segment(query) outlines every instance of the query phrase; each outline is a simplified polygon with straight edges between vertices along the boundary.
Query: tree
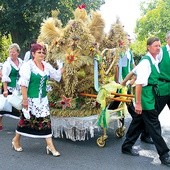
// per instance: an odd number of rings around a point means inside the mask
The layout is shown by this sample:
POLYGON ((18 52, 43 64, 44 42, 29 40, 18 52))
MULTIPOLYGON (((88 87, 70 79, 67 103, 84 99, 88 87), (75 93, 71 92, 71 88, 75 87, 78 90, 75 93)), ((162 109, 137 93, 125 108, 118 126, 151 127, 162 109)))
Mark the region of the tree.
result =
POLYGON ((157 2, 160 0, 150 0, 149 2, 145 0, 143 1, 141 1, 140 5, 141 15, 144 16, 147 12, 156 8, 157 4, 157 2))
POLYGON ((2 36, 4 35, 8 35, 10 34, 12 38, 12 42, 15 42, 19 44, 24 53, 27 49, 25 49, 29 47, 28 43, 33 39, 37 38, 37 37, 39 33, 40 26, 43 20, 51 15, 51 11, 57 8, 60 12, 59 17, 64 25, 68 20, 73 17, 73 15, 72 11, 79 5, 83 3, 85 3, 87 7, 87 11, 90 11, 90 9, 94 9, 95 10, 99 8, 104 2, 104 0, 66 0, 62 1, 54 0, 45 0, 41 1, 29 0, 13 0, 15 1, 7 0, 0 0, 0 32, 2 36))
POLYGON ((0 34, 0 53, 1 51, 0 56, 0 63, 3 63, 8 55, 8 49, 10 43, 11 45, 11 36, 5 37, 7 36, 1 36, 0 34))
POLYGON ((163 45, 165 42, 165 37, 166 33, 170 30, 170 24, 169 20, 170 16, 169 10, 170 6, 170 1, 168 0, 153 0, 148 3, 145 2, 141 4, 141 18, 136 22, 136 26, 135 30, 136 36, 137 37, 135 42, 132 47, 135 54, 142 55, 145 53, 146 45, 146 39, 147 39, 152 36, 156 36, 159 37, 163 45), (141 49, 143 49, 142 52, 141 54, 141 49))
POLYGON ((138 38, 138 40, 143 40, 151 36, 157 36, 162 40, 160 41, 164 42, 166 33, 169 29, 170 25, 169 20, 170 16, 169 11, 170 5, 170 1, 168 0, 159 0, 155 5, 155 1, 154 0, 154 5, 149 4, 150 8, 145 8, 148 10, 144 10, 147 12, 137 21, 136 29, 136 33, 138 38))

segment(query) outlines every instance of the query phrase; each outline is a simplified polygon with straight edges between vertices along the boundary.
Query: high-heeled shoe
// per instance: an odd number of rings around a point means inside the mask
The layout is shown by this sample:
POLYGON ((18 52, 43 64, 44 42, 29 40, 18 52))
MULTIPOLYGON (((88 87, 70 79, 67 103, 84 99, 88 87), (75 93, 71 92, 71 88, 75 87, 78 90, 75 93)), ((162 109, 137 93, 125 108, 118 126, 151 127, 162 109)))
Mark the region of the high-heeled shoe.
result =
POLYGON ((19 152, 23 151, 22 147, 18 147, 18 149, 15 145, 13 140, 12 142, 12 147, 15 151, 19 152))
POLYGON ((53 152, 49 146, 46 147, 47 154, 48 154, 52 153, 51 154, 56 157, 60 156, 60 153, 58 151, 54 150, 53 152))

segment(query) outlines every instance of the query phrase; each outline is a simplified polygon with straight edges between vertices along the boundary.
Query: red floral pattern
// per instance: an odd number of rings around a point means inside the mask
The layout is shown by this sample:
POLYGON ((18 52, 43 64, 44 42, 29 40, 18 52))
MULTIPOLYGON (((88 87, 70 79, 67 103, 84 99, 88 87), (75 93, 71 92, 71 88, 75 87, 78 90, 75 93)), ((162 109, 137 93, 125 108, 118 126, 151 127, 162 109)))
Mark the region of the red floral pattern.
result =
POLYGON ((33 115, 31 113, 31 118, 29 119, 24 119, 26 118, 22 115, 20 120, 18 124, 19 127, 30 127, 28 128, 38 130, 42 130, 45 129, 43 130, 49 129, 51 128, 51 124, 50 115, 46 117, 37 118, 33 115))

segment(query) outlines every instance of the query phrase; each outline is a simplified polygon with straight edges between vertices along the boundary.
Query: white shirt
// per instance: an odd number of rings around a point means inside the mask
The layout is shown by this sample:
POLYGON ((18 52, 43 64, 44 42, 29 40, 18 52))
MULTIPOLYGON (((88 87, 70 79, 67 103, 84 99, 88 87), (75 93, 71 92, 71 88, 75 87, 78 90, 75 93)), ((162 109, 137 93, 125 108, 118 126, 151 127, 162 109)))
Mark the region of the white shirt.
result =
MULTIPOLYGON (((160 61, 161 63, 163 56, 163 51, 161 47, 161 50, 158 56, 159 63, 160 61)), ((169 54, 169 58, 170 56, 170 47, 167 43, 166 47, 169 54)))
POLYGON ((24 62, 26 62, 30 59, 30 55, 31 55, 30 51, 27 51, 25 54, 24 58, 24 62))
POLYGON ((3 65, 3 63, 0 63, 0 71, 2 69, 3 65))
MULTIPOLYGON (((142 86, 147 86, 148 84, 148 79, 151 73, 151 68, 149 60, 145 59, 143 59, 132 71, 133 73, 137 75, 136 84, 142 84, 142 86)), ((160 72, 158 65, 159 63, 158 56, 156 57, 156 61, 149 52, 146 55, 150 57, 152 62, 155 66, 158 72, 160 72)))

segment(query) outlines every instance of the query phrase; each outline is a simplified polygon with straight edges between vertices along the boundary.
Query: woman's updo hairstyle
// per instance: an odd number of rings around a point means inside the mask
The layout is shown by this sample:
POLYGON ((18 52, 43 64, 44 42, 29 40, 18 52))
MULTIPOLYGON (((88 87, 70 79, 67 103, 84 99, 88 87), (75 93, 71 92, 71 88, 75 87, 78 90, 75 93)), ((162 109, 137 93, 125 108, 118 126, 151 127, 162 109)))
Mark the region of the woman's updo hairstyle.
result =
POLYGON ((39 44, 32 44, 31 47, 31 54, 33 52, 34 53, 39 50, 44 49, 42 48, 44 47, 39 44))
POLYGON ((16 50, 19 54, 21 50, 20 49, 19 45, 16 43, 14 43, 9 46, 9 50, 14 49, 12 48, 16 49, 16 50))

